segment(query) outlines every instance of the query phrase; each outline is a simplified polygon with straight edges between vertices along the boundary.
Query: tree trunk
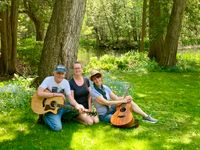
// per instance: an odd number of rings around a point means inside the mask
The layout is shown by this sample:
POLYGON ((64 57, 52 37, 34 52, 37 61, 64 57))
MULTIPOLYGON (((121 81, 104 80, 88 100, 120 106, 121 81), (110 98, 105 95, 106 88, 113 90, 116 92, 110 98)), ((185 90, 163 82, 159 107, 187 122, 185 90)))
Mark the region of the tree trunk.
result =
POLYGON ((33 11, 37 11, 32 8, 33 6, 34 8, 33 4, 34 6, 34 1, 26 0, 23 1, 23 4, 24 2, 25 12, 33 22, 35 26, 36 36, 36 41, 43 41, 44 39, 45 28, 45 24, 44 19, 43 19, 33 11))
POLYGON ((162 66, 167 67, 171 67, 176 65, 176 57, 178 45, 179 36, 180 36, 182 20, 183 16, 183 13, 185 9, 186 4, 186 0, 174 0, 173 6, 170 19, 167 30, 167 32, 164 45, 164 49, 161 56, 163 56, 162 57, 159 63, 162 66))
POLYGON ((148 56, 150 59, 154 59, 158 62, 160 61, 161 57, 162 50, 164 45, 164 37, 163 39, 164 34, 164 30, 162 24, 161 15, 160 10, 161 12, 160 4, 159 0, 150 0, 149 7, 149 37, 150 47, 149 51, 148 56))
POLYGON ((11 5, 10 9, 8 5, 5 6, 6 8, 0 12, 1 20, 1 53, 0 58, 1 56, 0 63, 0 73, 4 75, 13 75, 16 71, 16 56, 17 38, 17 29, 18 17, 18 13, 19 1, 17 0, 13 0, 11 1, 11 5))
POLYGON ((57 64, 62 64, 66 65, 69 69, 71 69, 74 62, 77 58, 77 54, 78 50, 80 33, 84 14, 85 12, 86 0, 56 0, 54 6, 53 11, 44 42, 44 46, 42 52, 40 63, 38 70, 39 79, 38 82, 42 81, 46 76, 51 75, 52 72, 54 68, 57 64))
POLYGON ((146 16, 147 4, 147 0, 143 0, 143 7, 142 20, 141 35, 140 47, 139 51, 141 52, 144 51, 144 40, 146 33, 145 29, 146 31, 146 16))

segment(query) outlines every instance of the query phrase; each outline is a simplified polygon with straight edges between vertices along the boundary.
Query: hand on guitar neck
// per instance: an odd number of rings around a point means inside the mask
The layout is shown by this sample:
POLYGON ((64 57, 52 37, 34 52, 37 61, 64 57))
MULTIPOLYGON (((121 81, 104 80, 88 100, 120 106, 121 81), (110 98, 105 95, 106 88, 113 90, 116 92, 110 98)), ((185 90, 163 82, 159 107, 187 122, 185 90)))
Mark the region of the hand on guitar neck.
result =
POLYGON ((132 100, 133 99, 129 96, 125 96, 127 97, 123 97, 123 101, 125 101, 122 103, 130 103, 132 100))

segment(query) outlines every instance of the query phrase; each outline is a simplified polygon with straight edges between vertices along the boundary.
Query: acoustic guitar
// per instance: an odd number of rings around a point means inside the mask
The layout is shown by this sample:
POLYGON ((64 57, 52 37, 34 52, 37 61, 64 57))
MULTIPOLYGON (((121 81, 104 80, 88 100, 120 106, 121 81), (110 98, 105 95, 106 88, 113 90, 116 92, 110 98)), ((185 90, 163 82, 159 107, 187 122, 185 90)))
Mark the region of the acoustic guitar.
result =
POLYGON ((111 124, 114 126, 123 128, 127 128, 132 127, 134 126, 135 120, 133 117, 131 109, 132 109, 131 107, 131 103, 129 102, 130 103, 122 104, 118 105, 116 108, 116 112, 112 115, 111 120, 111 124))
POLYGON ((38 114, 44 114, 48 112, 52 112, 53 114, 57 114, 58 110, 60 107, 64 107, 64 99, 61 97, 55 97, 47 98, 39 97, 36 92, 32 97, 31 106, 31 107, 33 111, 34 112, 38 114))
MULTIPOLYGON (((114 126, 118 127, 123 128, 138 127, 139 125, 138 120, 134 119, 132 112, 132 109, 131 102, 127 103, 123 103, 116 106, 116 110, 114 114, 112 115, 111 120, 111 124, 114 126)), ((129 85, 125 91, 124 98, 127 94, 128 90, 130 87, 129 85)))
MULTIPOLYGON (((33 111, 34 112, 38 114, 44 114, 48 112, 52 112, 53 114, 57 114, 58 110, 58 109, 62 107, 73 111, 79 113, 79 111, 75 108, 72 106, 68 105, 64 105, 65 101, 64 101, 63 97, 58 97, 44 98, 37 95, 37 93, 35 93, 32 97, 31 103, 31 107, 33 111)), ((97 114, 98 113, 93 111, 91 112, 83 112, 86 113, 91 116, 96 116, 97 114)), ((50 91, 46 91, 44 92, 48 92, 50 91)))

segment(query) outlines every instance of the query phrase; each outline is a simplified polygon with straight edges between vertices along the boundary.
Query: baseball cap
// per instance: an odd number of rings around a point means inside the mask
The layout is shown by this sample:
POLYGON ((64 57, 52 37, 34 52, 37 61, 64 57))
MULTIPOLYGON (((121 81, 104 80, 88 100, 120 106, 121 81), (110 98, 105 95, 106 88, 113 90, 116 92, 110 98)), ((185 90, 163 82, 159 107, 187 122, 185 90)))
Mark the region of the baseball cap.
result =
POLYGON ((55 69, 54 68, 54 72, 59 72, 66 73, 67 72, 67 68, 63 65, 57 65, 55 69))

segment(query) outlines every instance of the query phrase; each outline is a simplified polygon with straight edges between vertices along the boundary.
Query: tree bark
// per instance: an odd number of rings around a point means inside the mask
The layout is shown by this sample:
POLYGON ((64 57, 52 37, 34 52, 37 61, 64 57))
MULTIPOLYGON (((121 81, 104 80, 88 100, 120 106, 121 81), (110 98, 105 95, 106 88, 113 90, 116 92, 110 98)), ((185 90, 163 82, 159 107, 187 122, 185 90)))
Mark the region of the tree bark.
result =
POLYGON ((46 76, 51 75, 52 72, 54 68, 57 64, 64 64, 67 68, 71 69, 74 62, 77 58, 77 54, 78 50, 80 33, 84 14, 85 12, 86 0, 56 0, 54 6, 50 22, 48 27, 46 36, 44 42, 44 46, 42 52, 40 63, 38 70, 38 76, 39 74, 38 82, 41 82, 46 76))
POLYGON ((141 35, 140 47, 139 51, 142 52, 144 51, 144 40, 146 33, 145 29, 146 31, 146 16, 147 4, 147 0, 143 0, 143 7, 142 20, 141 35))
POLYGON ((34 11, 32 8, 34 4, 34 1, 26 0, 22 1, 24 2, 25 12, 33 22, 35 26, 36 36, 36 41, 43 41, 44 39, 45 28, 45 24, 44 19, 43 19, 38 15, 34 11))
POLYGON ((0 73, 4 75, 13 75, 16 71, 16 58, 17 50, 16 52, 17 42, 17 31, 18 17, 18 13, 19 1, 17 0, 12 0, 11 3, 11 7, 10 7, 7 5, 5 6, 6 8, 0 12, 1 20, 1 45, 0 66, 0 73))
POLYGON ((158 62, 160 61, 161 57, 162 50, 164 45, 164 30, 162 24, 161 15, 160 10, 161 12, 160 4, 159 0, 150 0, 149 7, 149 37, 150 47, 149 51, 148 56, 150 59, 154 59, 158 62))
POLYGON ((158 63, 162 66, 167 67, 171 67, 176 65, 176 57, 178 45, 179 36, 180 36, 182 20, 184 11, 186 6, 186 0, 174 0, 173 6, 171 14, 169 23, 168 25, 167 32, 164 45, 164 49, 162 53, 160 62, 158 63))

